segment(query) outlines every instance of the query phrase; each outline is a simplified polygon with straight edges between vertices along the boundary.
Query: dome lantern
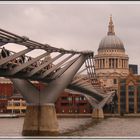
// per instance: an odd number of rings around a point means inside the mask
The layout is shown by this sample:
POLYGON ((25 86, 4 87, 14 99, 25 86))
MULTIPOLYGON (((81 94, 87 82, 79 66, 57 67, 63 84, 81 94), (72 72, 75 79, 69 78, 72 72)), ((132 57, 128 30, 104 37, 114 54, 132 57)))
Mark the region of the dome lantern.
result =
POLYGON ((108 32, 107 35, 115 35, 113 22, 112 20, 112 16, 111 14, 110 19, 108 28, 108 32))

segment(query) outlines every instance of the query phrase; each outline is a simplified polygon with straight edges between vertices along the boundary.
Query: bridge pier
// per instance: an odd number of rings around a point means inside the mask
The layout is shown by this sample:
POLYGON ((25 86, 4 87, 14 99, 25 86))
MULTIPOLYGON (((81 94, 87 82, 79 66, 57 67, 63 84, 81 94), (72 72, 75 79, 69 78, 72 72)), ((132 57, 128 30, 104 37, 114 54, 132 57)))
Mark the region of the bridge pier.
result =
POLYGON ((59 130, 58 129, 58 125, 56 113, 54 104, 59 96, 62 92, 68 85, 72 80, 74 76, 80 68, 84 62, 87 56, 81 55, 77 57, 77 58, 68 68, 66 66, 62 68, 66 68, 68 69, 64 71, 61 71, 64 73, 60 76, 59 76, 53 80, 44 87, 44 89, 40 90, 37 89, 30 81, 21 79, 14 78, 12 79, 11 80, 16 89, 18 89, 25 99, 27 103, 27 110, 24 122, 22 134, 24 136, 42 136, 57 135, 59 130))
POLYGON ((99 119, 103 119, 104 117, 103 109, 101 108, 96 108, 98 109, 94 109, 92 113, 92 118, 99 119))
POLYGON ((58 123, 54 104, 47 104, 45 105, 27 105, 26 114, 24 120, 22 135, 25 136, 44 136, 57 135, 58 133, 58 123))

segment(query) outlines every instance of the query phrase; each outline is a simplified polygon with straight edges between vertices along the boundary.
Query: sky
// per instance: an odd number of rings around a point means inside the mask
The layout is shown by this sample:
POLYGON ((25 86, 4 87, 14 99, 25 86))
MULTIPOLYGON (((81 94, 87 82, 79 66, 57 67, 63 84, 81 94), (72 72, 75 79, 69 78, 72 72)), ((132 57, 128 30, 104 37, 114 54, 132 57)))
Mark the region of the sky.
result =
POLYGON ((63 3, 63 4, 57 2, 57 3, 50 2, 41 4, 33 2, 29 4, 11 3, 3 4, 5 3, 0 3, 0 28, 4 29, 22 36, 26 36, 33 40, 35 40, 41 43, 46 43, 52 46, 59 48, 78 50, 78 51, 85 50, 92 50, 97 55, 97 50, 100 42, 103 37, 107 35, 109 19, 110 15, 112 14, 113 21, 116 35, 121 39, 123 43, 126 50, 126 54, 128 54, 129 58, 129 64, 138 64, 140 73, 140 3, 138 4, 133 3, 129 4, 125 3, 126 4, 115 4, 111 2, 99 4, 95 3, 89 3, 91 4, 85 2, 84 4, 80 3, 74 4, 63 3))

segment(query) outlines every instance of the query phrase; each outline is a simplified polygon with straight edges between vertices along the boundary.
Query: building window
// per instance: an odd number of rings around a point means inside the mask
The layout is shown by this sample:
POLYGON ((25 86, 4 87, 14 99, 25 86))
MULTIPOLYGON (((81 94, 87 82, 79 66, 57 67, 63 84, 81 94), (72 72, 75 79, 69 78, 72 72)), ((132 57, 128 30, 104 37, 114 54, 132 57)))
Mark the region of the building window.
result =
POLYGON ((84 99, 85 100, 86 100, 85 96, 84 99))
POLYGON ((77 105, 82 106, 83 106, 87 104, 88 103, 80 103, 77 105))
POLYGON ((71 101, 72 101, 72 97, 68 97, 68 100, 71 101))
POLYGON ((26 103, 22 103, 22 106, 26 106, 26 103))
POLYGON ((61 106, 70 106, 72 104, 66 103, 61 103, 61 106))
POLYGON ((14 105, 16 106, 20 106, 20 103, 19 102, 15 102, 14 105))
POLYGON ((12 106, 13 105, 12 102, 8 102, 8 106, 12 106))
POLYGON ((72 111, 70 108, 69 112, 71 113, 72 111))
POLYGON ((61 97, 62 100, 67 100, 67 97, 61 97))
POLYGON ((75 100, 78 101, 79 101, 79 97, 76 97, 75 100))
POLYGON ((114 79, 113 82, 115 84, 117 84, 117 79, 114 79))

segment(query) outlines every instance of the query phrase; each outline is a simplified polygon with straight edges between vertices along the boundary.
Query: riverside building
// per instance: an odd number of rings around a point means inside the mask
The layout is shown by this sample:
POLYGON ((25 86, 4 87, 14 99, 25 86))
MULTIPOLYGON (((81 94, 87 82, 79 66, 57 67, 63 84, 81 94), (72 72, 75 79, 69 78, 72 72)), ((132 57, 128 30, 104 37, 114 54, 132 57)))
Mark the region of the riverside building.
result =
MULTIPOLYGON (((26 109, 26 102, 22 96, 21 96, 20 92, 15 89, 12 83, 9 79, 0 77, 0 113, 6 113, 21 114, 25 113, 26 109)), ((56 113, 63 114, 81 114, 79 113, 83 114, 92 113, 92 107, 88 101, 83 95, 77 94, 73 94, 69 92, 65 92, 65 91, 61 93, 61 94, 55 103, 56 111, 56 113)), ((43 89, 45 84, 37 82, 33 82, 33 84, 39 89, 43 89)))
POLYGON ((136 75, 131 72, 130 73, 126 78, 120 78, 119 82, 118 91, 118 112, 121 114, 136 113, 140 113, 140 75, 136 75))

